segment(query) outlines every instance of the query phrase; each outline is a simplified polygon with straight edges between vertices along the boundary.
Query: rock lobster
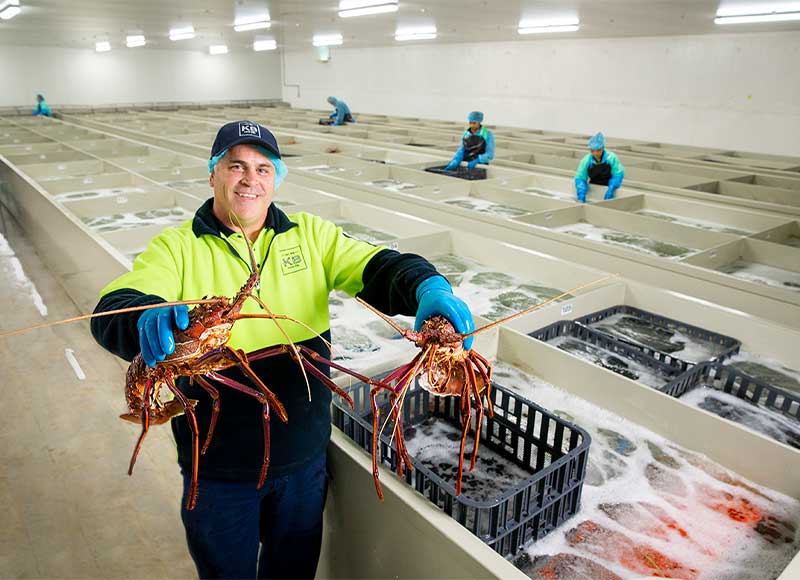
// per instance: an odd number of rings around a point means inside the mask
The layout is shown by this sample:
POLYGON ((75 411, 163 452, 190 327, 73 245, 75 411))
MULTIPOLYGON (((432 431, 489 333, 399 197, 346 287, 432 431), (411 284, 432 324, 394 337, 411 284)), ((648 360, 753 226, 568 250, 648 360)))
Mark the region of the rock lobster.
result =
POLYGON ((401 366, 380 381, 371 381, 370 400, 373 416, 372 463, 374 481, 378 498, 384 500, 379 477, 379 442, 382 428, 379 428, 380 412, 377 397, 384 390, 388 391, 391 408, 391 418, 394 422, 393 435, 397 451, 397 474, 402 477, 405 469, 412 470, 413 466, 405 444, 400 413, 405 395, 416 379, 420 387, 434 395, 442 397, 455 396, 460 397, 460 418, 462 429, 455 494, 461 494, 465 447, 471 424, 475 420, 474 446, 471 455, 469 471, 474 469, 477 458, 484 413, 490 418, 494 415, 491 400, 491 363, 473 349, 465 350, 462 345, 465 339, 538 309, 574 292, 610 279, 611 275, 580 285, 543 302, 491 323, 468 334, 458 333, 447 319, 441 316, 434 316, 424 322, 419 331, 402 328, 390 318, 359 298, 359 302, 380 317, 405 338, 414 342, 421 350, 409 363, 401 366))
POLYGON ((261 489, 267 476, 270 454, 270 418, 273 411, 281 421, 287 422, 289 418, 283 406, 276 396, 251 369, 250 362, 286 353, 296 361, 308 382, 308 372, 353 407, 352 398, 312 364, 311 360, 338 370, 375 386, 377 382, 323 357, 318 353, 302 345, 295 345, 278 321, 296 323, 317 334, 303 322, 285 315, 274 314, 254 292, 260 282, 253 249, 248 245, 252 273, 234 298, 221 297, 162 303, 86 315, 0 334, 4 337, 34 329, 86 319, 181 304, 197 305, 189 313, 189 324, 185 331, 174 328, 175 350, 153 368, 147 366, 140 353, 135 356, 126 373, 125 396, 129 411, 119 416, 124 420, 141 424, 142 428, 131 457, 128 471, 131 475, 144 439, 151 425, 163 424, 179 414, 186 414, 192 434, 192 479, 185 507, 190 510, 196 506, 199 456, 204 454, 212 440, 220 408, 219 392, 208 378, 252 397, 262 405, 264 447, 263 461, 257 486, 261 489), (234 323, 240 319, 268 318, 276 324, 288 342, 247 353, 227 346, 234 323), (176 387, 175 379, 183 375, 196 382, 212 398, 212 413, 207 435, 201 450, 199 443, 199 432, 194 408, 198 401, 189 399, 176 387), (238 366, 253 386, 247 385, 223 375, 219 371, 238 366), (264 314, 246 314, 240 312, 249 297, 254 300, 265 310, 264 314), (162 400, 162 386, 175 395, 173 400, 162 400))

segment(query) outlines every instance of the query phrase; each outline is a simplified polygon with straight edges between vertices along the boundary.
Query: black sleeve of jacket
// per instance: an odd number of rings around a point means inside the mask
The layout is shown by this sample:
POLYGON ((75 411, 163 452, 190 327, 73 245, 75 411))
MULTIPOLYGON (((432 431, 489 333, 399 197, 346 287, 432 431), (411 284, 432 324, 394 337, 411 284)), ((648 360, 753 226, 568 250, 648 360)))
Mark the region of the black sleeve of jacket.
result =
MULTIPOLYGON (((142 311, 98 317, 91 319, 91 327, 92 335, 99 344, 114 354, 128 361, 132 360, 140 351, 137 323, 142 311)), ((155 295, 149 295, 133 289, 120 289, 103 296, 96 307, 93 313, 99 313, 118 309, 162 303, 164 299, 155 295)))
POLYGON ((386 249, 378 253, 367 263, 362 276, 364 287, 357 295, 382 312, 391 316, 399 314, 411 316, 415 315, 418 304, 415 293, 418 285, 426 279, 439 274, 433 264, 421 256, 409 253, 402 254, 393 250, 386 249))

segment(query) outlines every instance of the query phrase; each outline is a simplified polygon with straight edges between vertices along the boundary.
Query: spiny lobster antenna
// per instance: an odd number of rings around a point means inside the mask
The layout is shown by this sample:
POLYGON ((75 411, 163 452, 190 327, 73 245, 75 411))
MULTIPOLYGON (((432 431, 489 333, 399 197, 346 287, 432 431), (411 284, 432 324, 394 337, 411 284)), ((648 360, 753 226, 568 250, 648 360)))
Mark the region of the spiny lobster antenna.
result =
POLYGON ((618 276, 617 274, 611 274, 595 280, 572 288, 554 297, 525 309, 502 319, 493 322, 475 330, 475 331, 462 335, 462 338, 466 338, 508 322, 513 319, 517 318, 541 308, 558 300, 575 292, 600 283, 618 276))
POLYGON ((357 301, 382 319, 401 335, 404 335, 406 329, 404 329, 388 316, 381 312, 358 296, 356 296, 355 299, 357 301))
POLYGON ((202 299, 200 300, 189 300, 158 303, 140 306, 118 309, 96 313, 81 315, 57 321, 42 323, 15 330, 0 333, 0 339, 24 333, 33 330, 45 328, 94 318, 119 314, 148 310, 167 306, 190 305, 210 304, 218 302, 213 299, 202 299))
POLYGON ((250 241, 245 232, 244 227, 241 223, 238 217, 233 212, 229 212, 229 220, 237 226, 244 237, 246 242, 249 254, 251 265, 251 273, 257 272, 257 264, 254 252, 250 241))
MULTIPOLYGON (((254 294, 249 294, 271 318, 273 322, 292 348, 299 363, 300 369, 306 383, 309 400, 311 399, 310 382, 305 369, 301 362, 301 354, 291 338, 284 328, 280 324, 274 314, 262 300, 254 294)), ((238 217, 229 211, 229 220, 238 226, 245 240, 249 253, 251 264, 251 273, 255 275, 258 281, 259 275, 257 262, 252 245, 238 217)), ((241 315, 240 318, 245 318, 241 315)))

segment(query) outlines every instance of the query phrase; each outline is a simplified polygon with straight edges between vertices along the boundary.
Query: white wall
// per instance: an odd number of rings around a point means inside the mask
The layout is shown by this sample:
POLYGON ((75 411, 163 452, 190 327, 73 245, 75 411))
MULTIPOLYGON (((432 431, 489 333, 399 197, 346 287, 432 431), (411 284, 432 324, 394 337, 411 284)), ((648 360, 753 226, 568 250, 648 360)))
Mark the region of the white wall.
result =
POLYGON ((300 84, 299 98, 296 89, 284 87, 284 99, 296 106, 325 108, 328 94, 343 98, 354 111, 461 120, 474 108, 486 112, 486 123, 586 133, 602 130, 610 136, 793 155, 800 155, 800 32, 783 33, 601 39, 516 41, 503 43, 435 44, 364 49, 331 48, 331 61, 320 64, 312 51, 286 53, 285 84, 300 84))
POLYGON ((119 49, 104 53, 87 50, 41 47, 0 46, 0 106, 36 105, 35 94, 42 92, 53 107, 59 104, 88 105, 164 101, 208 101, 281 98, 280 57, 274 52, 232 52, 226 55, 212 56, 199 51, 161 50, 147 48, 119 49))

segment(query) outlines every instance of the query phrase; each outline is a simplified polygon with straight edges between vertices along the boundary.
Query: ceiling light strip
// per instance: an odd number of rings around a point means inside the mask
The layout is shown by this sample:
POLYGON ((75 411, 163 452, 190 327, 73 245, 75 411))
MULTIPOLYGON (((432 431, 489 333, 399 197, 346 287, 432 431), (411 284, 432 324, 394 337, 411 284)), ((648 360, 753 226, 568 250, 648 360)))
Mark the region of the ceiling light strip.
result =
POLYGON ((714 24, 736 24, 759 23, 781 22, 794 21, 800 20, 800 11, 795 12, 776 12, 757 14, 744 14, 725 16, 717 16, 714 20, 714 24))

